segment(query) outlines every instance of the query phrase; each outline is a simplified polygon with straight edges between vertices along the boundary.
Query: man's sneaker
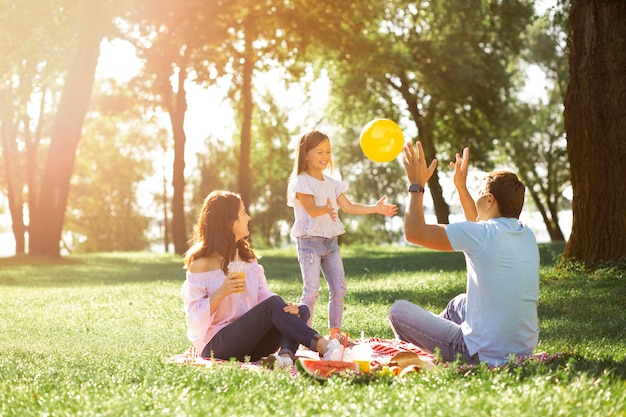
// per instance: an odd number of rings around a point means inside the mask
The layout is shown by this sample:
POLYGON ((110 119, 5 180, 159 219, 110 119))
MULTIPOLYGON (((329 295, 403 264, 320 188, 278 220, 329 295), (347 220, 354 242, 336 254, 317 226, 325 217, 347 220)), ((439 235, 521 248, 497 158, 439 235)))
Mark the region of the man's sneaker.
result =
POLYGON ((260 359, 260 364, 265 367, 269 369, 273 369, 276 367, 280 369, 290 368, 293 364, 293 360, 287 355, 279 355, 274 353, 274 354, 269 355, 260 359))

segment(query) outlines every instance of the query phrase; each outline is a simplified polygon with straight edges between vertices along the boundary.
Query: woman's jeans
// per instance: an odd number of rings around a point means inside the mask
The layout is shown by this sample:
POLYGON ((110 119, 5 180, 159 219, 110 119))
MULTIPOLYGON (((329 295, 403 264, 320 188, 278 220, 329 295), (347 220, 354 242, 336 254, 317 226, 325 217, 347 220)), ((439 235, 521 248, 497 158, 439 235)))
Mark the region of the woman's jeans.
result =
POLYGON ((244 361, 248 356, 250 361, 256 361, 263 357, 275 352, 280 348, 280 353, 289 354, 292 358, 300 344, 315 350, 317 341, 321 336, 314 330, 307 326, 306 322, 309 318, 309 309, 303 305, 299 306, 299 316, 282 311, 286 304, 281 297, 275 295, 258 304, 232 323, 220 330, 209 342, 202 351, 202 357, 213 357, 228 360, 235 357, 238 361, 244 361))
POLYGON ((411 343, 431 353, 439 350, 441 356, 444 361, 454 361, 458 359, 466 363, 478 363, 478 353, 471 357, 464 340, 460 324, 464 321, 466 305, 466 294, 460 294, 449 302, 445 310, 438 316, 421 307, 404 300, 396 301, 392 306, 389 313, 392 328, 397 338, 411 343))
POLYGON ((303 291, 301 299, 301 303, 306 305, 311 313, 307 324, 311 326, 315 304, 319 296, 320 284, 320 270, 328 283, 329 293, 328 316, 329 328, 341 328, 346 290, 345 275, 344 268, 337 237, 330 238, 314 237, 306 238, 297 238, 297 244, 298 260, 301 268, 303 283, 303 291))

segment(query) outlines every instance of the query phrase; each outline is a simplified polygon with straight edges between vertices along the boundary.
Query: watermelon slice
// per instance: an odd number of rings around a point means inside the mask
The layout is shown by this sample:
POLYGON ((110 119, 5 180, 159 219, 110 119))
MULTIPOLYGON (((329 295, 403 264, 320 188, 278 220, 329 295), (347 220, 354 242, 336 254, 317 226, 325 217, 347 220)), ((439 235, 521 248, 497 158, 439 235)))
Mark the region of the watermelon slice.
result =
POLYGON ((334 374, 349 371, 358 371, 358 364, 354 362, 318 360, 314 359, 299 358, 296 362, 296 369, 302 374, 313 378, 319 381, 324 381, 334 374))

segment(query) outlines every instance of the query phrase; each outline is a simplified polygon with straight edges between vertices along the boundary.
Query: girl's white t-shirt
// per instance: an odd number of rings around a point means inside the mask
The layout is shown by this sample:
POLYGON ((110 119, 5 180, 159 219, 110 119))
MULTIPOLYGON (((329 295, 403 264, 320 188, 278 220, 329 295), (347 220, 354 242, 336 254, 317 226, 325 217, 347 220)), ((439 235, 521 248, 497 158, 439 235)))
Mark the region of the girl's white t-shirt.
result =
POLYGON ((316 179, 305 173, 302 173, 291 179, 288 188, 288 194, 287 205, 294 208, 295 220, 291 230, 291 236, 294 238, 307 237, 318 237, 331 238, 345 233, 345 228, 338 216, 333 222, 328 214, 320 216, 313 217, 307 212, 301 203, 296 197, 296 193, 311 195, 314 197, 315 204, 319 206, 327 204, 329 198, 334 209, 338 212, 337 198, 349 187, 344 183, 324 174, 322 180, 316 179))

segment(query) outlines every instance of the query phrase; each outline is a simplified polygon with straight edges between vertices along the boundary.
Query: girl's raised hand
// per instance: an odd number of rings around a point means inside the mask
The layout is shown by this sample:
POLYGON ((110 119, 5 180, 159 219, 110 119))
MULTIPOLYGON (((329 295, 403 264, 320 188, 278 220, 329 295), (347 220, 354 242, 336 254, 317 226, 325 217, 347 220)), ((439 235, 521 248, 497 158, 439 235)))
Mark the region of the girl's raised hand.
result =
POLYGON ((376 204, 376 213, 387 216, 392 216, 396 214, 398 209, 397 205, 389 204, 386 203, 387 196, 385 195, 378 200, 376 204))

